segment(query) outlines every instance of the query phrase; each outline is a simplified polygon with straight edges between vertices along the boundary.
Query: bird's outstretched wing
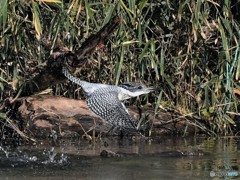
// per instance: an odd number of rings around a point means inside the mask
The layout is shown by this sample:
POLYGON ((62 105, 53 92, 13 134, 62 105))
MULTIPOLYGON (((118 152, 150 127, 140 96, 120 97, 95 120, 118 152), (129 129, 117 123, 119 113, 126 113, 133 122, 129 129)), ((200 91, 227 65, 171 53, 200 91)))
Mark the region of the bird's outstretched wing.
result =
POLYGON ((107 94, 103 93, 96 93, 92 95, 87 99, 87 103, 91 111, 92 111, 99 116, 108 123, 116 127, 130 131, 135 134, 137 132, 138 132, 135 124, 133 120, 123 103, 119 100, 116 92, 108 92, 107 94))

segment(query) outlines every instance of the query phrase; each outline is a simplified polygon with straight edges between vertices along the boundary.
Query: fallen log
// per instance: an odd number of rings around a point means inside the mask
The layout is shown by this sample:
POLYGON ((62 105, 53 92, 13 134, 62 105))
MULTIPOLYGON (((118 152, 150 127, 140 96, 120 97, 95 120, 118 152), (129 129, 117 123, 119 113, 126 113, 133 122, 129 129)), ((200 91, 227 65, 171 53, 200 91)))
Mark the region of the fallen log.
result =
MULTIPOLYGON (((36 95, 32 96, 19 99, 18 102, 21 104, 18 109, 24 123, 24 130, 27 134, 31 135, 36 138, 37 137, 45 138, 51 135, 52 132, 56 132, 58 136, 63 137, 83 136, 86 133, 91 136, 94 134, 97 135, 101 132, 102 134, 106 134, 111 127, 107 124, 103 123, 101 119, 89 110, 84 100, 76 100, 58 96, 44 95, 36 95)), ((154 117, 154 112, 151 110, 142 110, 147 114, 150 125, 153 123, 152 133, 151 134, 152 136, 173 135, 180 134, 184 133, 186 126, 186 122, 178 121, 164 124, 164 122, 168 122, 175 118, 171 113, 165 112, 161 112, 154 117)), ((139 119, 139 114, 137 108, 130 107, 129 111, 131 115, 135 120, 139 119)), ((188 132, 196 132, 196 128, 189 125, 188 132)), ((116 132, 117 135, 120 132, 116 132)))

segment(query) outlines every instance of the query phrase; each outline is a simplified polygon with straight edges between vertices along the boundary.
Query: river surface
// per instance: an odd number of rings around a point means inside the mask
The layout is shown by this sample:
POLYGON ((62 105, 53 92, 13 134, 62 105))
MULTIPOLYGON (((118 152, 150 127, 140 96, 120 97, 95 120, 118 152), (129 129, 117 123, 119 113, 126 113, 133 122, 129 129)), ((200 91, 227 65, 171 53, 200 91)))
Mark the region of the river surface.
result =
POLYGON ((239 138, 227 137, 218 138, 196 137, 191 138, 175 137, 163 137, 149 142, 140 139, 132 140, 125 138, 120 140, 117 138, 106 138, 93 143, 80 139, 61 139, 58 145, 53 145, 46 141, 41 141, 33 145, 14 147, 0 146, 0 179, 93 179, 100 179, 104 180, 113 179, 189 179, 223 179, 219 177, 224 175, 225 179, 240 178, 240 142, 239 138), (118 157, 104 157, 100 155, 103 150, 116 153, 118 157))

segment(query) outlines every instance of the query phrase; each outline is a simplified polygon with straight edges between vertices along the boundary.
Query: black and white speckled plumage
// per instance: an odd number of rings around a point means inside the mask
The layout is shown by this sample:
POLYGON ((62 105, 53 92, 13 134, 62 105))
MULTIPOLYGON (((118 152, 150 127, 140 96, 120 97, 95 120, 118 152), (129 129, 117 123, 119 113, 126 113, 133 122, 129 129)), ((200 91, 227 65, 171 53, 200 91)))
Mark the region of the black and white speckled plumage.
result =
POLYGON ((63 67, 62 73, 71 81, 81 86, 86 94, 87 96, 87 104, 90 110, 103 119, 107 123, 119 128, 128 130, 128 132, 136 133, 137 129, 136 125, 125 106, 121 101, 133 97, 153 91, 153 88, 147 88, 143 85, 131 83, 126 83, 119 86, 112 85, 108 85, 96 83, 90 83, 85 81, 79 80, 81 79, 75 77, 69 72, 67 68, 63 67))
POLYGON ((91 110, 107 122, 117 127, 124 129, 132 129, 136 130, 136 126, 134 122, 123 103, 118 99, 118 95, 116 91, 108 91, 108 89, 103 88, 98 90, 92 95, 87 99, 87 103, 90 109, 91 110))

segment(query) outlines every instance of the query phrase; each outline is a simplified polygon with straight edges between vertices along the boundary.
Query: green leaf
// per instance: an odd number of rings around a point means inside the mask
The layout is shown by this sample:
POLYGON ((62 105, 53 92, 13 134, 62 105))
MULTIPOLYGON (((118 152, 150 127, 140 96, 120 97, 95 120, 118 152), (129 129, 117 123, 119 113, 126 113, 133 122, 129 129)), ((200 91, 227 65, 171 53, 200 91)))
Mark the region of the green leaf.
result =
POLYGON ((228 62, 231 62, 231 60, 229 52, 228 40, 224 29, 222 25, 220 20, 217 22, 219 22, 218 27, 219 25, 219 30, 221 34, 221 37, 224 50, 225 55, 228 62))
POLYGON ((8 13, 8 0, 1 0, 0 3, 0 27, 2 24, 2 31, 4 31, 7 21, 8 13))
POLYGON ((39 40, 42 34, 42 26, 40 21, 39 12, 39 8, 37 3, 33 1, 32 3, 33 11, 33 23, 35 30, 37 34, 37 39, 39 40))
POLYGON ((117 71, 116 75, 115 84, 116 86, 119 82, 120 74, 121 74, 121 70, 123 65, 124 55, 124 46, 122 46, 121 51, 120 60, 117 67, 117 71))

